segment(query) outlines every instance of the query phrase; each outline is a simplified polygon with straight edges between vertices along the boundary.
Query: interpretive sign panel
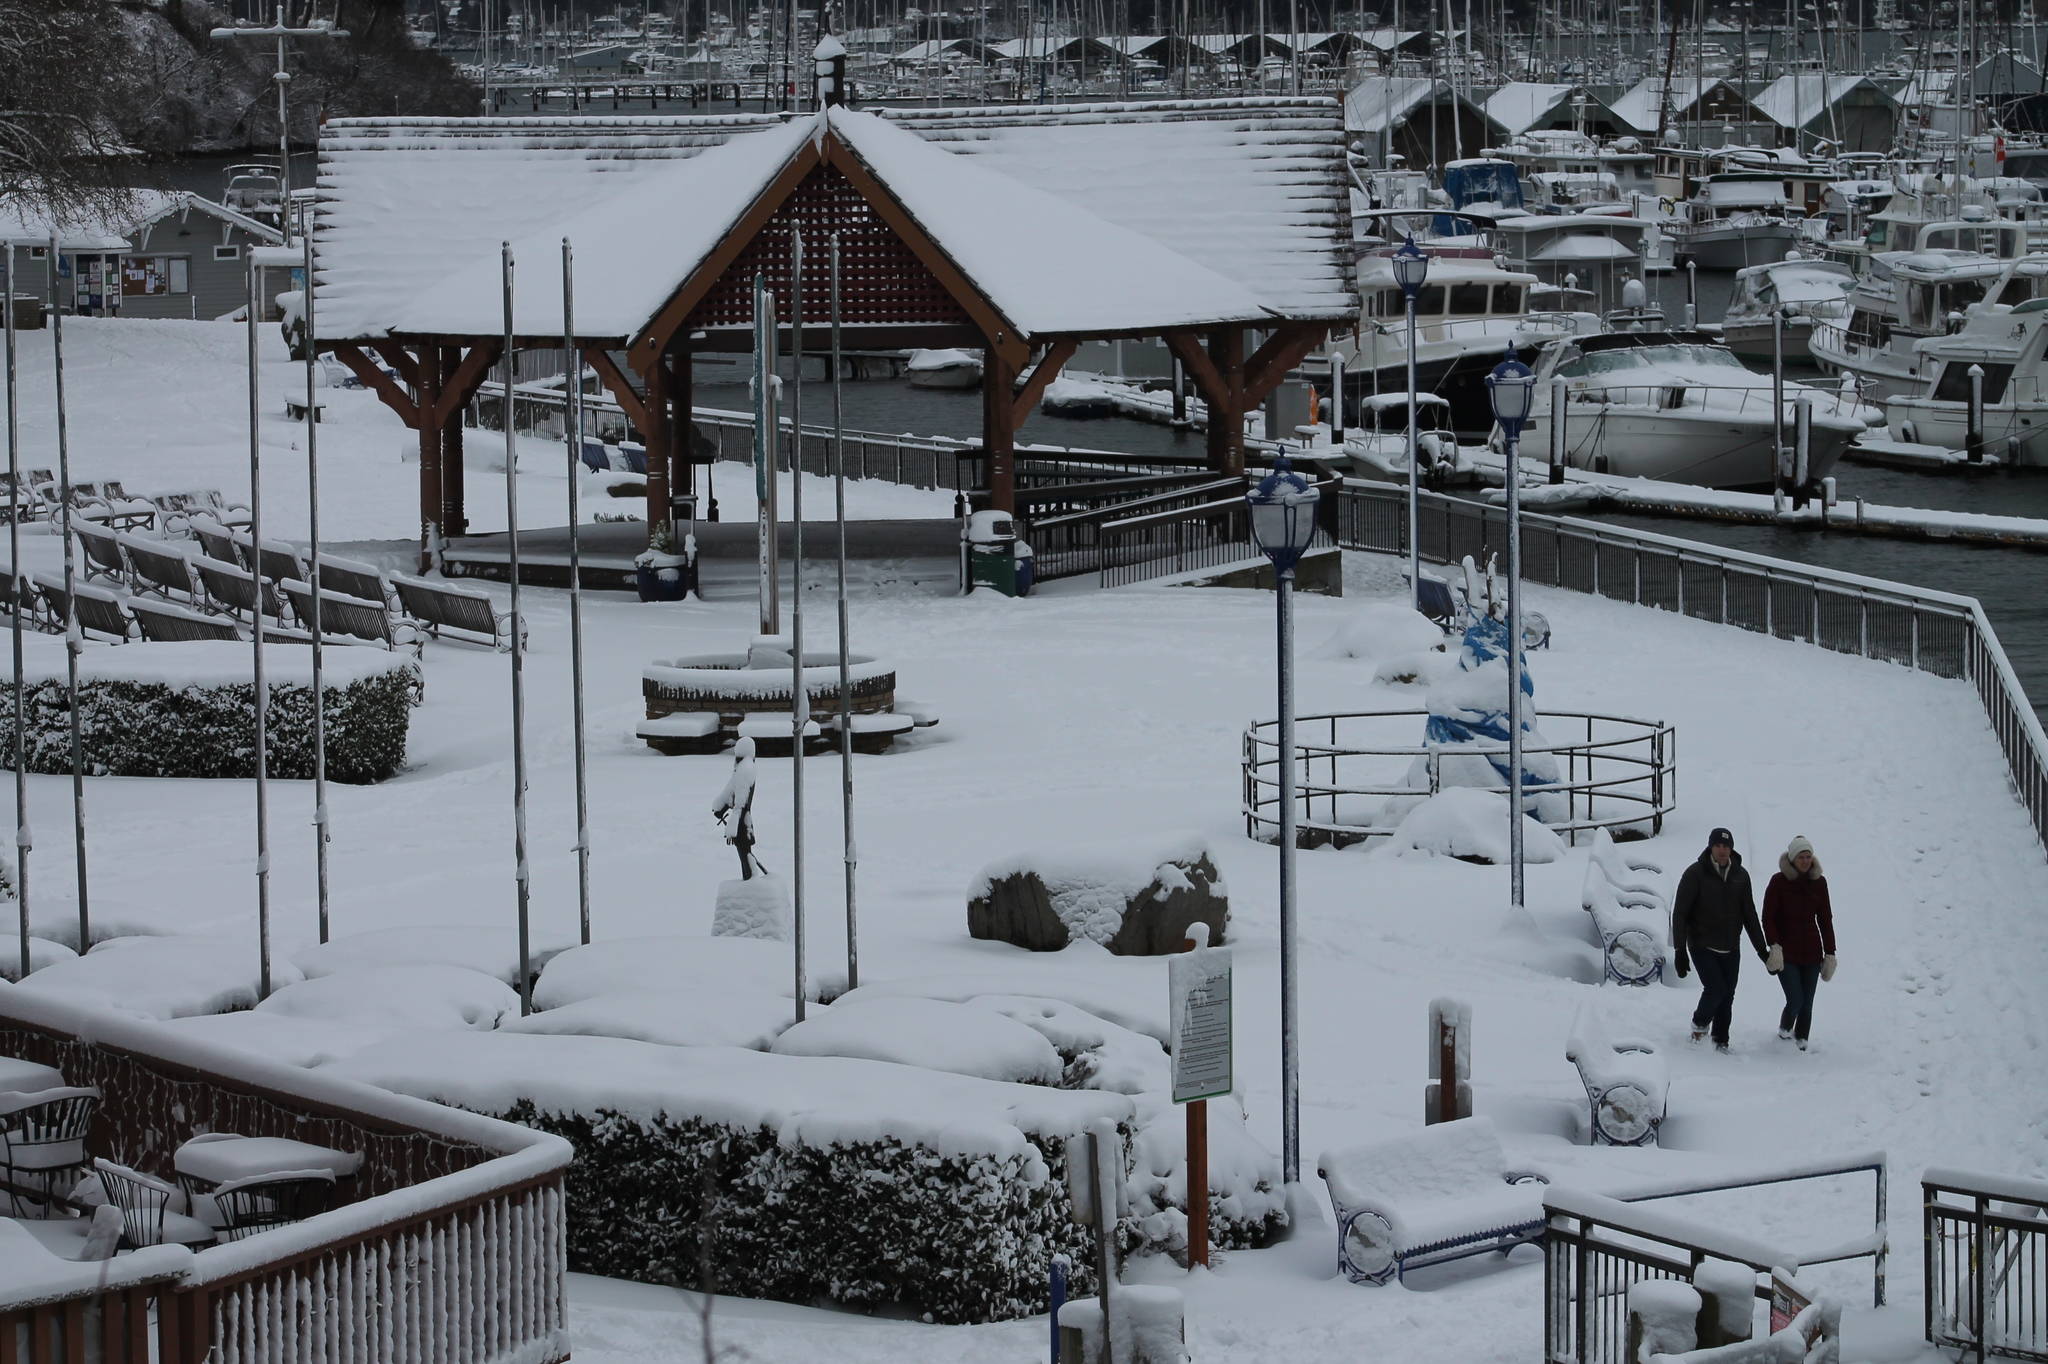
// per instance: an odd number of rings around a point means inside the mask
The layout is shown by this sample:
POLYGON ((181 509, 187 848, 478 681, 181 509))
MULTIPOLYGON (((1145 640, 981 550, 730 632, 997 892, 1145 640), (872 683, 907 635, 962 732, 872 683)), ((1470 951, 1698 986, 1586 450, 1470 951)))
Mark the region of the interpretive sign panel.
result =
POLYGON ((1173 1101, 1178 1104, 1228 1094, 1233 1088, 1232 1053, 1232 977, 1229 947, 1201 949, 1168 957, 1171 1028, 1173 1101))

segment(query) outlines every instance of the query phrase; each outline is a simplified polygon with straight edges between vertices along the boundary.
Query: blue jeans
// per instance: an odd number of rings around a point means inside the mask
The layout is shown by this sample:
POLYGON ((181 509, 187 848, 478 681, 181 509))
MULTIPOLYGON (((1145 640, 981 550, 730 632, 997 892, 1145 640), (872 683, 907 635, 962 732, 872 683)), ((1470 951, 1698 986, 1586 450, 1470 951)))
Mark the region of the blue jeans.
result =
POLYGON ((1725 953, 1702 949, 1692 955, 1692 964, 1699 977, 1702 991, 1700 1001, 1691 1018, 1694 1030, 1711 1028, 1714 1042, 1720 1045, 1728 1044, 1733 999, 1739 978, 1740 960, 1739 949, 1725 953))
POLYGON ((1821 964, 1792 964, 1788 963, 1778 975, 1787 1002, 1781 1014, 1780 1030, 1792 1030, 1797 1038, 1803 1040, 1809 1036, 1813 1003, 1820 977, 1821 964))

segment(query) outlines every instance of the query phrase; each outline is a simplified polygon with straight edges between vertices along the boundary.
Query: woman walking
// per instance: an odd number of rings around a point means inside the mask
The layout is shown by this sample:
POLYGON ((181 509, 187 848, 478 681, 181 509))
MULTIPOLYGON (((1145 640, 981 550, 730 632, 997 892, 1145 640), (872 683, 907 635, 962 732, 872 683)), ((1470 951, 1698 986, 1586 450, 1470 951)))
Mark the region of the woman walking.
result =
POLYGON ((1807 1050, 1816 985, 1833 977, 1836 965, 1836 945, 1827 883, 1809 840, 1802 836, 1793 838, 1779 860, 1779 868, 1766 887, 1761 925, 1769 948, 1768 969, 1778 976, 1786 1001, 1779 1025, 1779 1038, 1795 1041, 1801 1051, 1807 1050))

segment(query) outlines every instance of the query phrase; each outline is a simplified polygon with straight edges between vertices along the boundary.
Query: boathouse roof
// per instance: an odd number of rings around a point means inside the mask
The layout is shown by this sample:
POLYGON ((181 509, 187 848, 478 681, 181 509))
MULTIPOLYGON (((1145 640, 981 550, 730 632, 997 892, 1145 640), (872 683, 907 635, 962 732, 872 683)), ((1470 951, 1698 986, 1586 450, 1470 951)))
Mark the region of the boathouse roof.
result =
POLYGON ((1753 103, 1773 124, 1788 130, 1802 130, 1826 116, 1830 108, 1840 107, 1854 98, 1873 105, 1896 109, 1897 101, 1868 77, 1850 74, 1837 75, 1813 73, 1790 73, 1775 80, 1753 98, 1753 103))
MULTIPOLYGON (((731 255, 735 237, 762 229, 764 197, 815 172, 852 176, 889 199, 924 248, 961 274, 1019 338, 1348 319, 1356 305, 1346 274, 1342 128, 1331 100, 1242 100, 1022 109, 899 111, 887 117, 838 109, 786 122, 773 117, 411 120, 334 120, 322 133, 318 246, 321 339, 364 340, 401 335, 495 336, 502 328, 498 248, 511 240, 518 265, 516 334, 528 338, 561 335, 560 239, 575 245, 578 336, 619 340, 640 334, 685 283, 731 255)), ((825 233, 807 243, 822 295, 825 233)))

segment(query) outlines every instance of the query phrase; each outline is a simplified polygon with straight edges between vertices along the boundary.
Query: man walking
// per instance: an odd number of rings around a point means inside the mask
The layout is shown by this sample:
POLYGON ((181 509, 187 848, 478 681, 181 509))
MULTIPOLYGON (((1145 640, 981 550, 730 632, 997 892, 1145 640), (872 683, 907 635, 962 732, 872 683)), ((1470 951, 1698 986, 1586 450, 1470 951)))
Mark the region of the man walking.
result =
POLYGON ((1699 967, 1701 998, 1692 1018, 1691 1041, 1697 1044, 1711 1031, 1717 1052, 1728 1053, 1732 1003, 1739 977, 1739 941, 1745 931, 1760 961, 1768 961, 1749 876, 1733 846, 1732 834, 1725 828, 1715 828, 1699 858, 1682 873, 1674 900, 1672 927, 1675 969, 1683 979, 1693 963, 1699 967))

